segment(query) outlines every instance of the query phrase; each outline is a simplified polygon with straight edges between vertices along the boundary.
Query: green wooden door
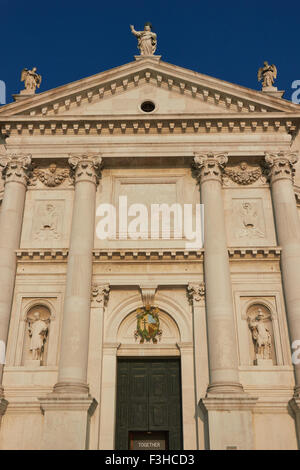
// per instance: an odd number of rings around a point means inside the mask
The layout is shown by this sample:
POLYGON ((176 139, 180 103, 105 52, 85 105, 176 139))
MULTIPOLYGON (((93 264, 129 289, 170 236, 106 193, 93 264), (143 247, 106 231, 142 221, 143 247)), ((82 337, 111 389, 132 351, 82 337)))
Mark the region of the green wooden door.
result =
POLYGON ((129 433, 136 431, 163 431, 168 433, 168 446, 170 450, 178 450, 182 449, 181 398, 180 365, 179 359, 164 359, 135 360, 121 359, 118 362, 117 387, 116 445, 116 450, 129 449, 129 433))

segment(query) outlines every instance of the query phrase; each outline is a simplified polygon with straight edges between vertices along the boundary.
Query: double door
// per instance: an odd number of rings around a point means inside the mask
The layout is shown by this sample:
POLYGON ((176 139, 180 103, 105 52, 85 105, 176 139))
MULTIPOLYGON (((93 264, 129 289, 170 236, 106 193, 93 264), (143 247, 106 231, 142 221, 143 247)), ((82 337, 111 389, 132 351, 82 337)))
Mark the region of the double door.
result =
POLYGON ((117 373, 117 405, 116 428, 116 449, 142 448, 152 450, 167 449, 179 451, 182 447, 182 421, 181 398, 180 360, 176 359, 155 359, 139 360, 119 359, 117 373))

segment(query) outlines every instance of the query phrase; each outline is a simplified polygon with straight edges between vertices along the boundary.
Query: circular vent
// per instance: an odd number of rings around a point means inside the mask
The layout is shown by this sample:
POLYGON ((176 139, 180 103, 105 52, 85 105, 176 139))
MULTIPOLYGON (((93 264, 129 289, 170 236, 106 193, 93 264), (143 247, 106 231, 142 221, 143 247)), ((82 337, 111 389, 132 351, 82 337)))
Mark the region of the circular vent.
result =
POLYGON ((151 101, 146 101, 142 103, 141 106, 142 111, 149 113, 150 112, 154 111, 155 107, 155 104, 151 101))

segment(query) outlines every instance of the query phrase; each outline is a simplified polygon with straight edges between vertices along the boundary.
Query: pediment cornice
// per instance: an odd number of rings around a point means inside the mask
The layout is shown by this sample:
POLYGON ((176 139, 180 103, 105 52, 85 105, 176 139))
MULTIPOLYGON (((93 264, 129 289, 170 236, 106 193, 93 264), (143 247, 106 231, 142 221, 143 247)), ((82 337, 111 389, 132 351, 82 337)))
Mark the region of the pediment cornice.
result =
POLYGON ((42 117, 53 116, 62 117, 67 112, 75 116, 78 111, 78 107, 99 101, 150 82, 154 86, 161 87, 179 94, 192 97, 200 102, 205 102, 215 105, 217 113, 242 114, 272 113, 276 112, 295 113, 299 112, 300 106, 285 100, 267 95, 259 91, 253 90, 183 68, 154 59, 148 58, 133 62, 71 83, 4 106, 0 108, 0 116, 38 116, 42 117))

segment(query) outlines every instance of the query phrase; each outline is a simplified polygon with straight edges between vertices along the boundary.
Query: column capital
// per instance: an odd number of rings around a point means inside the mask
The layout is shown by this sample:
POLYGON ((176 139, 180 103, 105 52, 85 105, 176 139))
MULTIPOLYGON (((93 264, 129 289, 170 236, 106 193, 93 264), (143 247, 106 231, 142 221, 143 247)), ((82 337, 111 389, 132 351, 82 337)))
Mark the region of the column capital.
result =
POLYGON ((204 303, 205 297, 205 285, 204 281, 199 283, 189 283, 187 287, 187 295, 190 303, 196 305, 201 304, 199 303, 204 303))
POLYGON ((12 154, 5 154, 0 155, 0 172, 2 169, 2 177, 5 181, 5 184, 9 182, 15 182, 20 183, 26 186, 29 178, 29 174, 31 165, 31 154, 12 154))
POLYGON ((102 159, 99 153, 83 153, 81 154, 70 154, 68 162, 71 168, 72 177, 73 177, 75 184, 82 181, 91 182, 97 185, 101 177, 102 159))
POLYGON ((201 153, 195 152, 194 155, 193 165, 194 171, 199 184, 209 180, 214 180, 221 183, 222 181, 222 176, 224 168, 228 161, 227 153, 211 153, 213 152, 201 153))
POLYGON ((265 163, 267 170, 268 176, 270 180, 271 184, 281 179, 287 179, 293 182, 293 179, 295 171, 294 165, 298 162, 298 157, 297 152, 281 151, 277 153, 271 153, 265 152, 265 163))
POLYGON ((101 284, 93 283, 92 287, 91 298, 91 306, 95 308, 104 308, 106 305, 108 301, 109 296, 110 288, 109 284, 101 284))

